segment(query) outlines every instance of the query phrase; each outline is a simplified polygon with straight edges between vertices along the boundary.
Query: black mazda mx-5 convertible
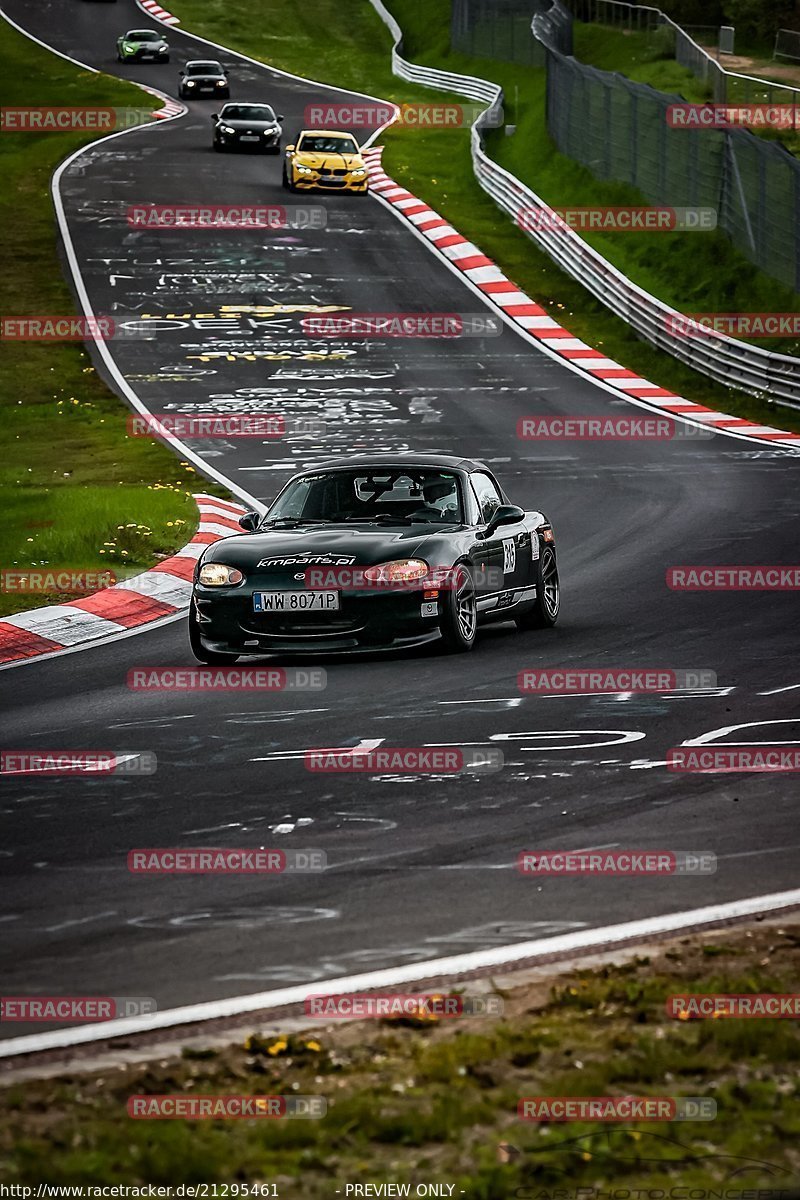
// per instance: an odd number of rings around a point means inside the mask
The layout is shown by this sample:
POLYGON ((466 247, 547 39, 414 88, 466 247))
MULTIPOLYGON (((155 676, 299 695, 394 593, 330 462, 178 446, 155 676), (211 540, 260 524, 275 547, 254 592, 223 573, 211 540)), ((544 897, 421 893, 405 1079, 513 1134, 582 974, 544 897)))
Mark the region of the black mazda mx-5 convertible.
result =
POLYGON ((490 470, 482 463, 448 455, 408 455, 332 459, 292 477, 263 516, 250 512, 239 520, 245 532, 210 544, 197 563, 189 619, 190 644, 197 659, 208 664, 230 663, 243 655, 346 652, 408 647, 439 639, 448 652, 471 650, 479 623, 513 619, 521 630, 552 626, 558 618, 560 595, 553 530, 546 516, 511 505, 490 470))

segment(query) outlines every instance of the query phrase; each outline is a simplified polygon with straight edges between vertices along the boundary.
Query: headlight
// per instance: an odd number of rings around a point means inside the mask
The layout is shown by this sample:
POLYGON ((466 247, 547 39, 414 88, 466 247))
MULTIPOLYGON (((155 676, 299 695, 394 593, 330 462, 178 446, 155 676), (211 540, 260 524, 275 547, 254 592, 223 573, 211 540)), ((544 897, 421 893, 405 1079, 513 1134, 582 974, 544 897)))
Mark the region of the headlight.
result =
POLYGON ((186 80, 186 85, 187 87, 191 87, 196 86, 194 82, 190 80, 186 80))
POLYGON ((305 166, 301 165, 297 165, 297 169, 299 173, 310 174, 315 173, 315 169, 305 166))
POLYGON ((230 135, 234 134, 235 132, 234 128, 228 126, 222 125, 220 128, 222 133, 230 135))
POLYGON ((227 80, 223 79, 221 79, 216 81, 216 86, 223 87, 227 86, 227 80))
POLYGON ((403 560, 397 560, 367 568, 364 572, 364 578, 374 583, 406 582, 424 578, 429 572, 429 566, 425 561, 416 559, 407 559, 403 560))
POLYGON ((216 587, 236 585, 243 581, 245 575, 238 569, 221 563, 211 562, 200 567, 198 581, 205 586, 216 587))
POLYGON ((129 43, 123 43, 123 49, 127 52, 132 52, 137 48, 133 44, 129 43))
POLYGON ((354 177, 358 177, 362 176, 366 174, 366 168, 356 168, 351 170, 351 175, 354 177))

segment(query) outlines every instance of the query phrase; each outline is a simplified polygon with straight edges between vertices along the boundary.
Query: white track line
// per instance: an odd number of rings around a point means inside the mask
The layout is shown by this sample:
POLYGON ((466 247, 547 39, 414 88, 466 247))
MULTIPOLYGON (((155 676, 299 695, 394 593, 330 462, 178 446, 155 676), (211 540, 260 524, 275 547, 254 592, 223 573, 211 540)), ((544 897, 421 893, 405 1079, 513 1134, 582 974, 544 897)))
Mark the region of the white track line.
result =
POLYGON ((800 906, 800 888, 790 891, 762 896, 572 933, 354 975, 192 1005, 134 1018, 128 1018, 29 1035, 0 1042, 0 1058, 70 1047, 117 1037, 301 1004, 309 994, 341 994, 500 968, 557 954, 578 953, 723 922, 800 906))

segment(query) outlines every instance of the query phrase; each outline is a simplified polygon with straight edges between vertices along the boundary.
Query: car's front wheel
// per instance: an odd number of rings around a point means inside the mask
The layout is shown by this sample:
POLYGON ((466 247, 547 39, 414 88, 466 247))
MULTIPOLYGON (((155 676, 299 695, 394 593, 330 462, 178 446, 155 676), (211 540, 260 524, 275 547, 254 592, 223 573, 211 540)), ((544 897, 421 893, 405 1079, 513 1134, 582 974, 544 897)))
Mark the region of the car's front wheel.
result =
POLYGON ((190 647, 195 658, 206 665, 229 665, 235 663, 238 659, 239 655, 210 651, 203 646, 193 605, 190 608, 188 624, 190 647))
MULTIPOLYGON (((520 630, 528 630, 553 627, 557 623, 560 607, 560 584, 555 553, 549 545, 542 549, 538 562, 536 576, 536 601, 528 611, 515 618, 517 626, 520 630)), ((533 537, 539 536, 534 532, 533 537)))
POLYGON ((462 564, 458 564, 454 570, 452 584, 444 593, 443 611, 440 622, 440 629, 443 647, 447 653, 461 653, 471 650, 475 641, 477 630, 477 600, 474 579, 468 568, 462 564))
POLYGON ((291 179, 286 166, 284 168, 282 175, 282 184, 283 188, 291 192, 295 192, 296 188, 291 179))

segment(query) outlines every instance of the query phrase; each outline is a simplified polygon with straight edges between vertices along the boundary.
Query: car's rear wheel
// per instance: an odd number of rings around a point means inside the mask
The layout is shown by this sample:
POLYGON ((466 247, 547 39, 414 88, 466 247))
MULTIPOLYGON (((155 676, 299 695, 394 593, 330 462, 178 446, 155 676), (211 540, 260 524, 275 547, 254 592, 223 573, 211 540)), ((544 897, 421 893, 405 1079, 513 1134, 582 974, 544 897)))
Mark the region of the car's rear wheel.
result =
POLYGON ((188 624, 190 646, 195 659, 207 665, 230 665, 238 661, 239 655, 209 651, 203 646, 199 631, 199 627, 192 604, 190 608, 188 624))
POLYGON ((515 618, 519 630, 528 630, 553 627, 557 623, 560 607, 560 584, 555 553, 551 546, 544 546, 537 564, 536 581, 537 594, 535 603, 528 611, 515 618))
POLYGON ((465 565, 459 564, 454 568, 452 586, 448 587, 444 594, 443 610, 440 622, 440 629, 443 647, 447 653, 461 653, 471 650, 475 641, 477 629, 477 600, 473 576, 465 565))

